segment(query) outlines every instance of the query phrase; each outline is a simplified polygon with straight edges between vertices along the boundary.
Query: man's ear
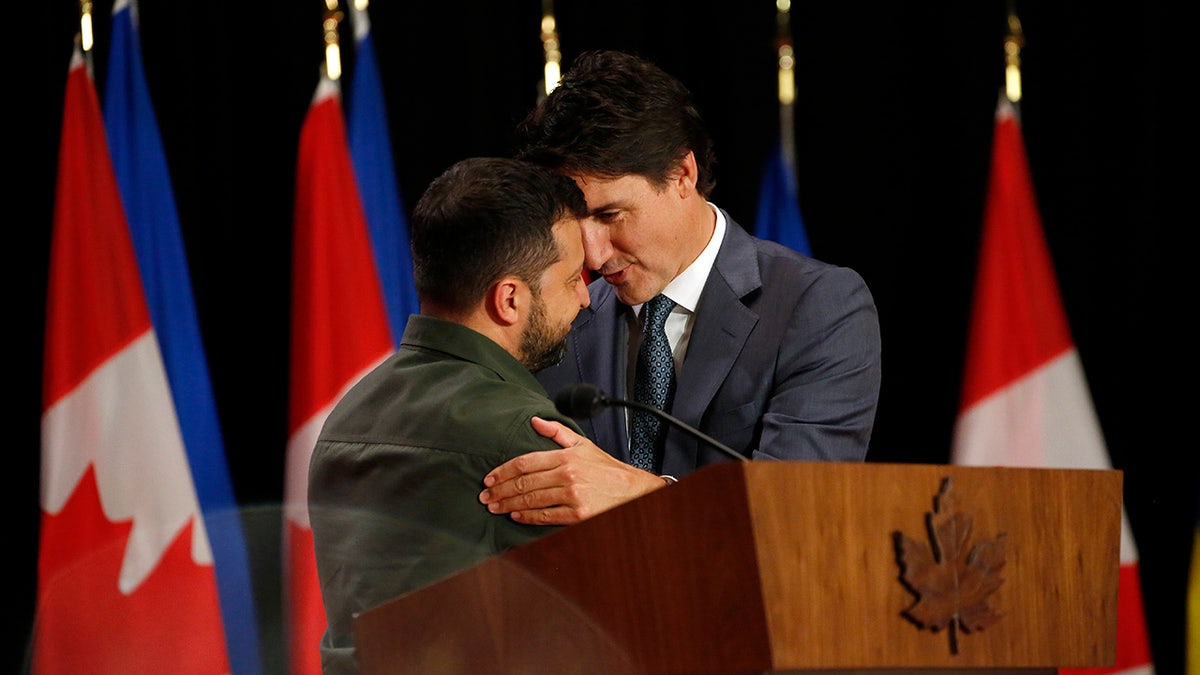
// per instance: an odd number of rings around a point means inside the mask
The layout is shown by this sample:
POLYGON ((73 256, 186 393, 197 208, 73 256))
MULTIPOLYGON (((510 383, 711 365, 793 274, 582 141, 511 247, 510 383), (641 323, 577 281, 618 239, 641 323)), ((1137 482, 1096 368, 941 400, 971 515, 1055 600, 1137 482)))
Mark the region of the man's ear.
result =
POLYGON ((525 298, 529 295, 528 286, 519 278, 511 276, 506 276, 497 281, 490 287, 485 300, 486 308, 491 319, 500 325, 509 326, 515 325, 519 321, 521 313, 525 310, 526 302, 525 298))
POLYGON ((689 151, 679 162, 672 172, 667 175, 671 186, 681 198, 687 198, 695 191, 698 180, 698 166, 693 152, 689 151))

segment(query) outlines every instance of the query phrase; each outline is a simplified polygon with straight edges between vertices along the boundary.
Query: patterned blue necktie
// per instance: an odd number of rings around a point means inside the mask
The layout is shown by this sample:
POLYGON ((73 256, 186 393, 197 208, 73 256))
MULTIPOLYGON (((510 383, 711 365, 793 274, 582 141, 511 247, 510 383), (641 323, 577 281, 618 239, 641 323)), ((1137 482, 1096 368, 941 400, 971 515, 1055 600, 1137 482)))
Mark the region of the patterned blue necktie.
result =
MULTIPOLYGON (((635 401, 669 413, 675 387, 674 362, 670 345, 664 329, 665 321, 676 303, 661 294, 646 302, 642 312, 643 322, 643 340, 638 353, 634 389, 635 401)), ((631 419, 631 460, 633 465, 657 473, 667 425, 655 415, 633 408, 631 419)))

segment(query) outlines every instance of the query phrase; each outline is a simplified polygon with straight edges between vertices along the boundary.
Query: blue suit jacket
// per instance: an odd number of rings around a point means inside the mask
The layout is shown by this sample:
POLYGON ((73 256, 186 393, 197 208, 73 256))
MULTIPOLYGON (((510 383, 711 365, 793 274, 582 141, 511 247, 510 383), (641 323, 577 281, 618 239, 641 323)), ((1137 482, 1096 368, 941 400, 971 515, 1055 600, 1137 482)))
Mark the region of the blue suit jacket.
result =
MULTIPOLYGON (((872 295, 860 275, 853 270, 820 262, 778 244, 752 237, 727 215, 726 235, 699 300, 688 349, 679 375, 671 414, 752 459, 861 461, 865 458, 877 407, 881 368, 878 318, 872 295)), ((630 307, 619 301, 610 284, 599 278, 588 286, 592 305, 578 314, 568 339, 568 352, 560 363, 536 374, 552 397, 566 384, 581 382, 597 385, 611 398, 625 399, 630 307)), ((668 433, 661 472, 680 477, 705 464, 728 459, 726 455, 673 428, 668 433)), ((628 461, 628 434, 625 408, 608 407, 579 424, 590 439, 615 457, 628 461)))

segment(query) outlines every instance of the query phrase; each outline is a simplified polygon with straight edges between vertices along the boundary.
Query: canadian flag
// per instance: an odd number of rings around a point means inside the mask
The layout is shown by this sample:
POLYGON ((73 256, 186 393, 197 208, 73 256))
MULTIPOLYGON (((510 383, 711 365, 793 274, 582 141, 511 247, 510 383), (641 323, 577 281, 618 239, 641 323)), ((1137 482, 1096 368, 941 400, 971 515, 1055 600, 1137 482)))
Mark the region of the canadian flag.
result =
POLYGON ((296 185, 289 402, 289 435, 286 464, 284 549, 290 673, 294 675, 320 675, 319 642, 326 626, 318 581, 307 504, 307 469, 318 434, 334 405, 353 384, 392 352, 392 340, 381 287, 375 266, 369 233, 350 158, 339 90, 336 84, 323 73, 301 131, 296 185))
MULTIPOLYGON (((1076 349, 1071 336, 1040 219, 1019 124, 1012 104, 1002 96, 996 114, 991 168, 980 249, 979 266, 969 330, 961 407, 953 438, 952 461, 957 464, 995 466, 999 465, 1055 468, 1112 469, 1109 456, 1076 349)), ((1137 552, 1126 516, 1122 516, 1116 661, 1112 668, 1063 670, 1072 673, 1121 673, 1127 675, 1153 674, 1140 587, 1137 552)))
POLYGON ((32 663, 34 673, 226 673, 230 670, 210 546, 156 334, 153 328, 109 152, 94 81, 77 44, 68 73, 60 148, 48 286, 43 388, 41 494, 42 521, 38 568, 37 610, 32 663))

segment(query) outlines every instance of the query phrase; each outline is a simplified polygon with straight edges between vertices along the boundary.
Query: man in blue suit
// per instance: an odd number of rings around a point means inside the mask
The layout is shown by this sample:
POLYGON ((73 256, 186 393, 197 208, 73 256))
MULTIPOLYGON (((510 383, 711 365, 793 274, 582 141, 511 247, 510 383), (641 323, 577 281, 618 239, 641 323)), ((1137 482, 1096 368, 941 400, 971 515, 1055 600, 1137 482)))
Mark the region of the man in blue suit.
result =
MULTIPOLYGON (((873 298, 862 277, 851 269, 827 264, 751 235, 708 199, 714 185, 712 143, 688 90, 678 80, 644 59, 617 51, 581 54, 555 90, 521 123, 521 156, 573 177, 584 193, 590 214, 583 227, 586 267, 599 277, 589 285, 591 305, 576 316, 564 360, 536 374, 551 396, 571 383, 592 383, 613 398, 634 399, 643 304, 661 294, 674 301, 665 328, 675 366, 674 394, 665 411, 753 460, 864 461, 876 413, 881 369, 878 318, 873 298)), ((508 513, 516 521, 534 524, 570 524, 669 484, 705 464, 728 459, 722 452, 670 428, 648 467, 631 466, 629 412, 611 406, 579 424, 594 445, 559 424, 553 437, 564 449, 525 454, 498 467, 486 476, 480 499, 494 513, 508 513)))

